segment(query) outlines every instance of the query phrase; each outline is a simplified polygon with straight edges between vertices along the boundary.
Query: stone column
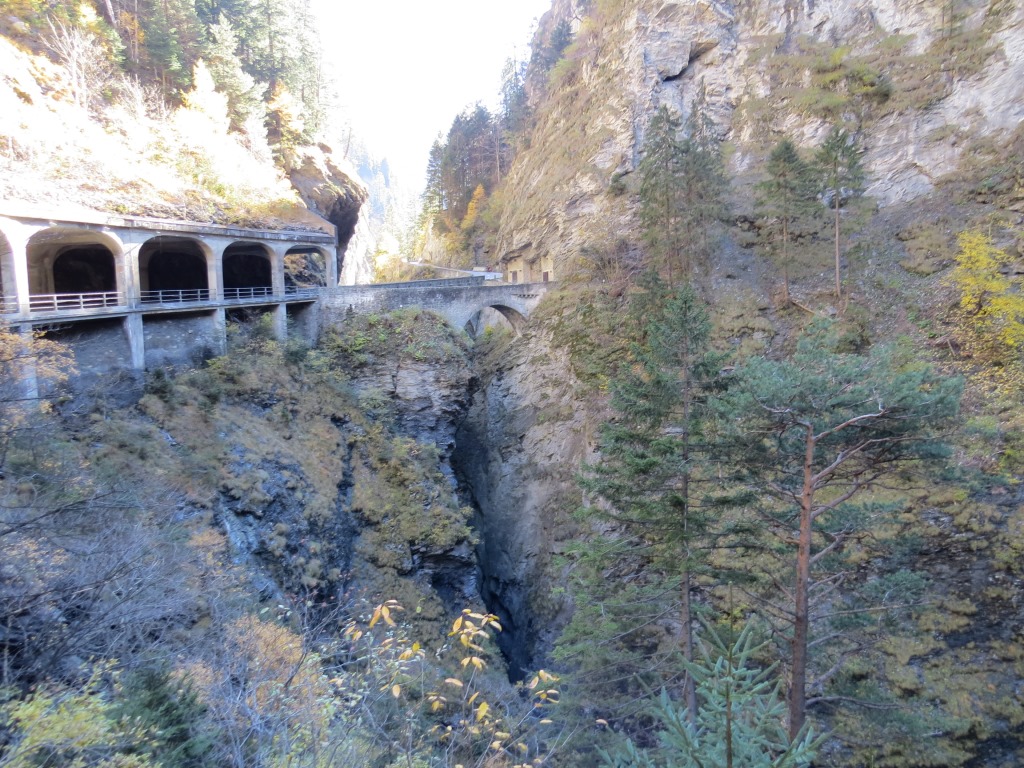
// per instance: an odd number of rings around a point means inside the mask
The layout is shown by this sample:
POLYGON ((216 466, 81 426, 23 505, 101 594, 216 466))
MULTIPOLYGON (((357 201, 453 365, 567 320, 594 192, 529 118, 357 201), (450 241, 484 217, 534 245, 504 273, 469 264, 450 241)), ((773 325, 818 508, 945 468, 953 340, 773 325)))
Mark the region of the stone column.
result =
POLYGON ((137 313, 131 313, 125 317, 123 328, 129 342, 131 367, 135 370, 141 371, 145 369, 145 346, 144 325, 142 315, 137 313))
POLYGON ((210 251, 207 257, 207 280, 211 300, 222 300, 224 296, 223 255, 229 244, 225 242, 212 242, 208 240, 204 242, 210 251))
POLYGON ((287 338, 287 304, 281 303, 276 305, 273 311, 274 315, 273 320, 273 324, 274 338, 279 341, 284 342, 287 338))
MULTIPOLYGON (((38 402, 40 397, 36 359, 34 355, 27 355, 18 367, 20 397, 24 398, 25 410, 31 410, 39 406, 38 402)), ((31 350, 35 340, 34 328, 30 325, 25 324, 18 327, 18 331, 21 338, 21 342, 26 350, 31 350)))
POLYGON ((30 314, 30 287, 27 248, 28 238, 19 231, 18 235, 10 236, 10 243, 12 250, 11 258, 14 276, 15 297, 17 301, 19 314, 26 317, 30 314))
POLYGON ((121 284, 125 295, 127 307, 138 307, 141 303, 141 292, 142 288, 139 255, 142 243, 138 241, 137 236, 134 232, 129 232, 122 242, 121 284))
POLYGON ((285 280, 284 269, 285 255, 289 247, 288 244, 274 245, 271 260, 272 284, 272 292, 274 296, 283 296, 285 292, 285 280))
POLYGON ((212 314, 212 321, 215 351, 218 356, 226 355, 227 351, 226 320, 226 313, 225 308, 221 307, 214 310, 212 314))
POLYGON ((329 292, 333 292, 339 284, 338 264, 340 260, 339 248, 336 244, 332 249, 325 249, 326 271, 326 285, 329 292))

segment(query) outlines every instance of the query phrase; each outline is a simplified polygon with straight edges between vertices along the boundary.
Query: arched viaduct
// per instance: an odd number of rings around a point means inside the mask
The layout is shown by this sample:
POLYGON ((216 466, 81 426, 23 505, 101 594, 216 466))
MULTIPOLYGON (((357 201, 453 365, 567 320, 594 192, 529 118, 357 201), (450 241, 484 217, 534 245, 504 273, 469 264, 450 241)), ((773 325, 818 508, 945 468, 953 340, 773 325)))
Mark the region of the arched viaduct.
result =
POLYGON ((486 283, 483 277, 347 287, 337 286, 337 235, 325 221, 325 231, 260 230, 135 217, 100 216, 70 220, 0 209, 0 324, 24 334, 40 333, 69 344, 80 372, 101 372, 118 368, 141 369, 169 364, 181 364, 226 351, 226 321, 239 314, 270 313, 275 334, 282 339, 290 331, 313 343, 323 323, 340 323, 349 312, 381 312, 413 306, 437 312, 457 329, 475 330, 481 310, 493 307, 518 330, 548 287, 547 283, 514 285, 486 283))
POLYGON ((239 311, 272 313, 276 333, 283 338, 288 322, 305 329, 306 336, 315 335, 317 305, 324 288, 336 282, 337 247, 335 231, 319 232, 260 230, 135 217, 101 216, 71 220, 39 217, 35 212, 13 213, 0 207, 0 310, 4 324, 25 333, 41 331, 53 338, 71 341, 81 371, 99 371, 116 367, 143 368, 156 365, 185 362, 200 354, 218 354, 224 352, 226 318, 239 311), (288 266, 297 263, 320 265, 319 281, 310 281, 310 269, 300 273, 288 266))

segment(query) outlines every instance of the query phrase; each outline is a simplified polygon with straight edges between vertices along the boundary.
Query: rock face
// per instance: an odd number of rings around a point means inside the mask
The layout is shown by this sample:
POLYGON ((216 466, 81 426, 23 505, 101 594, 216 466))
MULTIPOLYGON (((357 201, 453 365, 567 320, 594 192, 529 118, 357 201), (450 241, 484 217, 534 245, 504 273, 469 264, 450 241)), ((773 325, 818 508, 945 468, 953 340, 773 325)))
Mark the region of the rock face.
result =
POLYGON ((464 363, 452 361, 442 364, 430 362, 400 362, 396 364, 383 361, 368 366, 351 384, 362 398, 372 397, 383 398, 391 403, 395 412, 398 431, 420 442, 436 445, 440 449, 442 461, 447 462, 455 446, 455 434, 469 404, 471 373, 470 368, 464 363))
MULTIPOLYGON (((440 320, 424 313, 405 313, 405 325, 368 325, 330 335, 318 361, 321 375, 307 382, 282 365, 282 371, 263 371, 262 380, 209 408, 216 437, 220 482, 215 509, 238 561, 251 565, 263 599, 309 594, 329 600, 392 599, 417 610, 409 619, 433 636, 443 626, 450 611, 481 606, 469 510, 459 495, 451 461, 456 431, 469 403, 471 369, 463 341, 440 320)), ((161 426, 171 434, 181 434, 182 426, 171 420, 161 426)))
POLYGON ((954 19, 944 16, 946 4, 929 0, 765 0, 747 4, 731 0, 632 0, 596 10, 577 0, 558 0, 539 26, 540 40, 562 19, 573 20, 578 32, 566 72, 556 73, 546 95, 535 93, 537 125, 509 177, 496 254, 504 261, 523 256, 528 262, 552 255, 557 263, 583 258, 629 235, 636 225, 628 191, 640 157, 646 125, 654 111, 663 104, 685 118, 702 88, 706 94, 706 113, 716 124, 740 200, 746 200, 766 153, 784 134, 806 148, 815 147, 836 121, 852 126, 865 153, 869 195, 883 206, 911 201, 933 190, 938 179, 959 169, 981 139, 1001 141, 1024 120, 1024 5, 1003 0, 962 2, 954 19), (596 20, 579 25, 588 13, 596 20))
POLYGON ((464 487, 470 490, 479 513, 475 524, 480 540, 477 553, 481 577, 481 594, 490 610, 500 616, 504 630, 497 638, 515 678, 548 649, 569 616, 570 607, 551 581, 552 559, 566 536, 568 498, 579 494, 574 477, 588 450, 589 414, 574 398, 575 382, 563 355, 555 354, 547 339, 534 332, 526 332, 498 355, 501 362, 484 370, 466 416, 457 433, 453 462, 464 487))
MULTIPOLYGON (((361 209, 368 197, 368 192, 359 180, 356 170, 347 162, 334 156, 331 148, 323 143, 315 147, 301 147, 296 149, 289 173, 289 178, 293 186, 310 209, 326 219, 337 228, 339 254, 344 254, 357 231, 361 209)), ((342 275, 343 263, 338 263, 337 274, 342 275)))

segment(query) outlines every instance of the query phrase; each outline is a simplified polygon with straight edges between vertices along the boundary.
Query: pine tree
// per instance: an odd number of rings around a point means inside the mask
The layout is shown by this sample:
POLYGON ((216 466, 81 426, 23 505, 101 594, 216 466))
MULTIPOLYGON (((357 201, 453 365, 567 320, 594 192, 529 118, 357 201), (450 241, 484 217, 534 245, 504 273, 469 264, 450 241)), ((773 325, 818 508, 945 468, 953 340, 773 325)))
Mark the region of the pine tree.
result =
POLYGON ((208 67, 217 89, 227 97, 229 114, 232 128, 238 131, 261 108, 261 102, 254 79, 244 71, 241 60, 237 53, 239 45, 236 32, 230 23, 222 17, 209 28, 210 39, 208 58, 208 67))
POLYGON ((785 706, 780 695, 780 681, 773 681, 776 665, 759 669, 754 662, 769 643, 756 643, 753 623, 747 623, 732 643, 728 643, 710 626, 705 626, 705 637, 699 645, 700 655, 698 661, 685 663, 686 669, 697 682, 697 697, 700 703, 695 711, 681 707, 669 697, 664 689, 652 712, 662 726, 659 736, 660 746, 642 751, 630 740, 613 755, 602 752, 605 768, 801 768, 810 764, 819 743, 806 729, 796 738, 789 738, 784 726, 785 706))
POLYGON ((186 86, 189 69, 185 48, 182 42, 179 29, 171 12, 166 3, 157 2, 153 6, 153 15, 144 19, 141 24, 146 58, 151 63, 165 93, 171 93, 186 86))
MULTIPOLYGON (((834 589, 841 575, 817 582, 814 577, 853 539, 865 535, 872 490, 901 469, 923 461, 944 459, 946 451, 938 437, 956 418, 963 383, 921 365, 900 365, 890 350, 875 348, 869 356, 836 353, 831 325, 816 323, 798 344, 796 353, 788 362, 754 358, 736 373, 738 382, 718 403, 724 420, 735 428, 736 464, 745 473, 748 486, 762 498, 762 510, 788 556, 793 582, 792 591, 786 591, 792 604, 776 608, 775 614, 789 616, 792 631, 789 690, 789 729, 793 739, 800 733, 806 719, 812 600, 834 589)), ((820 687, 843 666, 841 658, 814 686, 820 687)))
POLYGON ((691 262, 708 261, 712 255, 711 239, 716 226, 726 215, 725 201, 728 183, 720 151, 720 144, 715 126, 708 114, 709 109, 706 86, 702 80, 692 104, 686 127, 688 138, 684 145, 685 161, 682 171, 683 199, 683 215, 687 218, 689 232, 688 241, 694 252, 691 262))
POLYGON ((443 138, 439 135, 432 145, 428 158, 427 170, 425 187, 421 197, 423 206, 423 212, 437 221, 446 206, 443 181, 443 162, 445 149, 443 138))
POLYGON ((840 210, 845 201, 860 194, 864 181, 864 172, 859 159, 859 153, 852 136, 843 128, 837 126, 832 128, 817 153, 816 159, 821 175, 823 197, 827 200, 831 200, 834 228, 834 251, 835 295, 838 300, 842 295, 841 277, 840 210))
POLYGON ((680 122, 666 107, 661 107, 653 116, 648 126, 644 144, 644 156, 640 163, 639 215, 645 244, 654 267, 665 271, 669 284, 673 285, 677 274, 686 279, 690 276, 691 266, 685 259, 686 223, 683 218, 682 193, 680 182, 683 171, 685 150, 679 140, 680 122))
POLYGON ((573 35, 570 22, 566 19, 561 19, 552 30, 549 36, 547 44, 540 47, 534 57, 536 62, 542 71, 550 70, 559 60, 567 47, 572 43, 573 35))
POLYGON ((703 99, 697 98, 687 124, 688 137, 680 138, 680 122, 664 107, 658 110, 649 125, 644 147, 644 157, 640 164, 640 218, 645 242, 656 266, 664 271, 671 285, 677 275, 684 280, 689 280, 698 264, 707 264, 711 256, 711 234, 716 223, 724 214, 725 177, 714 132, 705 120, 703 99))
MULTIPOLYGON (((708 391, 720 368, 721 357, 709 349, 710 325, 705 307, 688 284, 672 292, 655 274, 649 274, 629 313, 641 321, 641 337, 632 345, 630 357, 612 383, 612 404, 619 416, 601 429, 600 459, 579 482, 596 499, 587 516, 615 524, 617 531, 611 538, 599 537, 583 557, 597 557, 601 569, 631 569, 630 562, 642 562, 652 578, 634 579, 627 587, 618 582, 610 586, 618 595, 605 593, 607 584, 597 585, 602 606, 614 623, 606 624, 611 636, 628 634, 652 623, 651 615, 667 616, 667 610, 678 611, 678 649, 685 660, 693 659, 692 573, 703 568, 704 551, 697 543, 706 540, 712 522, 694 486, 703 479, 697 469, 703 461, 702 426, 708 415, 705 407, 708 391), (665 598, 678 608, 666 609, 665 598)), ((636 674, 646 663, 629 657, 638 651, 626 641, 610 654, 620 653, 621 668, 614 673, 636 674)), ((695 712, 694 682, 688 678, 684 684, 684 698, 695 712)), ((585 611, 579 617, 583 634, 595 629, 585 611)), ((598 627, 595 633, 601 641, 609 641, 598 627)))
POLYGON ((769 177, 757 185, 757 208, 760 217, 766 221, 759 231, 765 239, 768 251, 772 254, 782 273, 783 281, 783 304, 790 305, 790 268, 793 262, 793 237, 802 225, 815 214, 817 208, 815 183, 811 166, 802 158, 790 139, 784 139, 771 151, 766 168, 769 177))

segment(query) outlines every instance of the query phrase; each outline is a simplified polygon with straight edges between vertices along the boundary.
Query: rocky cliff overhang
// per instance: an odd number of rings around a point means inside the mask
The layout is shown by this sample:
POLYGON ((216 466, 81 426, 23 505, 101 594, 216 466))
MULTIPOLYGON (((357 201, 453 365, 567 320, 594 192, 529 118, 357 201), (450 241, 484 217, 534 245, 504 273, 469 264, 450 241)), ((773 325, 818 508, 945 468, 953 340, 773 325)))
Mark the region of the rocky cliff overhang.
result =
POLYGON ((297 148, 288 176, 292 185, 310 210, 321 216, 336 227, 338 238, 339 253, 343 254, 354 234, 359 220, 360 209, 369 197, 368 189, 358 180, 357 170, 347 161, 335 156, 331 147, 325 144, 297 148))

